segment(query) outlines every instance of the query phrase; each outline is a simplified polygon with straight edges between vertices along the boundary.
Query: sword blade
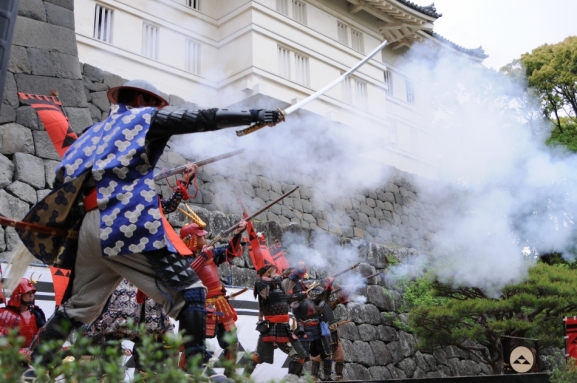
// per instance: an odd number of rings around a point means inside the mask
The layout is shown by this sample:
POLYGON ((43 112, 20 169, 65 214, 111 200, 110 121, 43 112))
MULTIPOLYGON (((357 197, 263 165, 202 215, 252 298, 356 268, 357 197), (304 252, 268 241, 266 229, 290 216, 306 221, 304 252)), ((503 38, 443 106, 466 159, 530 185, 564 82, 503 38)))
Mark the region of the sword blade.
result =
POLYGON ((370 53, 366 57, 335 80, 311 95, 304 99, 289 107, 283 111, 285 115, 290 114, 299 109, 310 102, 319 97, 338 84, 348 77, 359 68, 385 47, 388 42, 385 40, 370 53))

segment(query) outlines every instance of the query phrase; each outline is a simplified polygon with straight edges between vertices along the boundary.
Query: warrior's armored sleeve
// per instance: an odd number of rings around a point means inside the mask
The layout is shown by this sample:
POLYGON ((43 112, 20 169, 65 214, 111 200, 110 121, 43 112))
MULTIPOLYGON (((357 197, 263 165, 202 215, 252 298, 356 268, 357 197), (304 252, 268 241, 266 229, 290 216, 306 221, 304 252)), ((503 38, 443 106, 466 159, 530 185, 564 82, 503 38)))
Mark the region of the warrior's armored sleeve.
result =
POLYGON ((163 211, 166 214, 174 212, 178 207, 184 196, 183 192, 175 191, 169 198, 161 200, 161 203, 163 211))
POLYGON ((147 135, 149 139, 165 137, 169 137, 173 135, 217 130, 230 127, 249 125, 252 123, 274 123, 278 122, 280 116, 278 111, 260 109, 242 110, 220 109, 206 109, 202 110, 196 109, 169 106, 158 110, 152 117, 150 129, 147 135))

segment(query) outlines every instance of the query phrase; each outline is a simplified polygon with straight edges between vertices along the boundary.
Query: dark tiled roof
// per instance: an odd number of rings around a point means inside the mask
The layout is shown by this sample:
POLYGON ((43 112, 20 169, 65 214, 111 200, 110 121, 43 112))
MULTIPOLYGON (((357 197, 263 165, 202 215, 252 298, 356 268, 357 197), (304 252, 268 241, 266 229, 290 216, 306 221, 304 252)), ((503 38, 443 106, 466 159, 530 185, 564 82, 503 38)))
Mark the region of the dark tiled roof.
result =
POLYGON ((434 18, 438 18, 442 16, 442 14, 436 12, 436 8, 433 2, 431 5, 427 6, 420 6, 408 0, 395 0, 398 2, 404 5, 434 18))
POLYGON ((461 46, 449 40, 444 37, 433 31, 429 31, 423 30, 423 32, 427 33, 436 39, 451 46, 457 50, 470 55, 484 59, 488 57, 488 56, 485 52, 481 46, 475 49, 468 49, 461 46))

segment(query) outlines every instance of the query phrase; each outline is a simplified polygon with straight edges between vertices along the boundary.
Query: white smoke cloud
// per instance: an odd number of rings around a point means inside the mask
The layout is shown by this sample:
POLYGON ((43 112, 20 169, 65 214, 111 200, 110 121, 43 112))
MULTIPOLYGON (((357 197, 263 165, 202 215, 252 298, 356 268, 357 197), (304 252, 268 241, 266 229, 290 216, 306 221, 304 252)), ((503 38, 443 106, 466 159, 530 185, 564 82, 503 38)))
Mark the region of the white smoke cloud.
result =
MULTIPOLYGON (((432 202, 437 205, 439 214, 434 218, 430 254, 431 266, 443 280, 459 285, 472 285, 497 291, 505 284, 522 280, 535 260, 521 253, 524 247, 536 248, 540 253, 555 250, 567 253, 574 249, 573 212, 577 206, 577 195, 574 191, 577 178, 576 156, 544 146, 543 134, 535 134, 536 130, 528 126, 519 102, 511 99, 511 94, 519 94, 521 89, 502 75, 453 56, 433 58, 429 55, 414 55, 406 60, 410 63, 405 69, 433 92, 434 108, 426 128, 434 131, 435 143, 423 148, 422 157, 431 159, 438 170, 438 182, 417 178, 419 202, 427 206, 432 202)), ((184 135, 175 149, 189 158, 192 147, 196 158, 207 157, 240 147, 245 149, 244 159, 229 159, 218 165, 219 173, 229 175, 246 171, 247 166, 260 168, 267 177, 283 182, 303 182, 303 175, 313 181, 316 200, 333 210, 339 205, 340 197, 352 198, 358 192, 385 187, 391 168, 384 162, 364 160, 362 155, 387 144, 382 134, 384 127, 372 127, 359 123, 364 128, 352 127, 344 128, 330 121, 303 113, 289 116, 286 123, 238 139, 232 129, 204 134, 184 135)), ((301 248, 293 247, 294 261, 303 259, 316 267, 334 267, 335 253, 339 247, 314 244, 301 248)), ((252 108, 278 106, 246 103, 252 108)), ((408 266, 398 272, 410 274, 414 271, 408 266)), ((218 193, 218 183, 212 191, 218 193)))

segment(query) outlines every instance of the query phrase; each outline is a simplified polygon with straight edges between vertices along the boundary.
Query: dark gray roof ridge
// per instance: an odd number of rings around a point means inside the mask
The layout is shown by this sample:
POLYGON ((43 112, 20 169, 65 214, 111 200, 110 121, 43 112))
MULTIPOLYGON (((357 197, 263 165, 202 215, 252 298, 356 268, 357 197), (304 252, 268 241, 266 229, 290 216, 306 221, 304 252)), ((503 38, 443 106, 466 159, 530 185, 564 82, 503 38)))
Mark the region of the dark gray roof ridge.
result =
POLYGON ((430 35, 436 39, 451 46, 457 50, 470 55, 484 59, 488 57, 481 45, 477 48, 473 49, 465 48, 451 41, 437 33, 433 31, 422 30, 426 33, 430 35))
POLYGON ((436 12, 436 8, 433 2, 431 5, 427 6, 420 6, 408 0, 395 0, 398 2, 408 7, 423 13, 429 16, 436 18, 438 18, 442 16, 442 14, 436 12))

